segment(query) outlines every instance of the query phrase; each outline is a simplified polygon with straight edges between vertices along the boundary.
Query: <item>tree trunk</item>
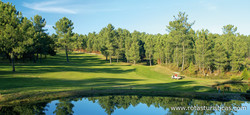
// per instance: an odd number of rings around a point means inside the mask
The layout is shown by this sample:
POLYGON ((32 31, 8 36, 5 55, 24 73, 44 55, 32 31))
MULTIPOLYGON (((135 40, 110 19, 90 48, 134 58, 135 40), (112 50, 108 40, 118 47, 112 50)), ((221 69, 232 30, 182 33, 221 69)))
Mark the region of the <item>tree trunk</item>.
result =
POLYGON ((105 56, 106 58, 106 62, 107 60, 107 55, 105 56))
POLYGON ((221 71, 220 65, 219 64, 219 74, 221 71))
POLYGON ((179 70, 179 61, 177 61, 177 67, 179 70))
POLYGON ((40 54, 40 64, 42 59, 42 54, 40 54))
POLYGON ((166 65, 168 64, 167 60, 168 62, 167 54, 166 57, 165 61, 166 65))
POLYGON ((185 62, 185 52, 184 41, 183 44, 183 54, 182 58, 183 56, 182 65, 182 70, 180 71, 183 71, 185 62))
POLYGON ((212 73, 212 69, 211 71, 210 65, 208 68, 210 72, 211 75, 212 73))
POLYGON ((178 47, 176 45, 176 58, 175 56, 176 60, 175 58, 177 65, 178 69, 179 67, 179 61, 177 60, 178 58, 178 47))
POLYGON ((203 73, 205 76, 205 68, 203 63, 203 73))
POLYGON ((25 62, 25 58, 23 53, 22 60, 24 64, 25 62))
POLYGON ((119 57, 118 59, 119 55, 117 55, 117 64, 119 60, 119 57))
POLYGON ((10 55, 8 54, 10 53, 6 53, 6 55, 10 63, 12 63, 12 60, 10 55))
POLYGON ((47 54, 45 54, 45 60, 47 58, 47 54))
POLYGON ((36 60, 35 53, 32 54, 33 60, 33 62, 36 63, 36 60))
POLYGON ((134 66, 136 62, 134 59, 134 66))
POLYGON ((110 64, 112 64, 112 57, 110 56, 109 55, 110 59, 110 64))
POLYGON ((14 60, 15 62, 14 57, 14 52, 12 52, 11 55, 12 67, 12 72, 15 72, 15 67, 14 60))
POLYGON ((149 58, 150 66, 152 66, 151 60, 151 56, 149 56, 150 60, 149 58))
POLYGON ((67 62, 69 62, 68 55, 68 49, 66 45, 65 49, 67 62))
POLYGON ((200 73, 201 70, 200 61, 199 60, 198 69, 200 73))
POLYGON ((38 53, 37 51, 36 57, 36 61, 38 61, 39 55, 38 57, 38 53))
POLYGON ((33 57, 32 54, 29 54, 29 61, 32 62, 33 61, 32 58, 33 57))

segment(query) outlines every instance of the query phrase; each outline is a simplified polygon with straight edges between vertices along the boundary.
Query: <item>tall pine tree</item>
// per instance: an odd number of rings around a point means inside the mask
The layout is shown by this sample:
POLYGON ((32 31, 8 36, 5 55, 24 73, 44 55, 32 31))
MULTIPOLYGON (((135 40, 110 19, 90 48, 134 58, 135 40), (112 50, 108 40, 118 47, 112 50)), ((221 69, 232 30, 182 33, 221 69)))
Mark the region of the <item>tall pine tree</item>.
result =
POLYGON ((66 58, 67 62, 69 62, 68 53, 69 48, 67 48, 71 45, 69 45, 72 41, 71 36, 72 38, 73 34, 72 30, 74 29, 73 24, 73 22, 67 18, 66 17, 62 17, 64 18, 58 19, 60 20, 56 22, 55 26, 52 27, 56 30, 56 32, 59 37, 59 42, 62 47, 65 48, 66 58))

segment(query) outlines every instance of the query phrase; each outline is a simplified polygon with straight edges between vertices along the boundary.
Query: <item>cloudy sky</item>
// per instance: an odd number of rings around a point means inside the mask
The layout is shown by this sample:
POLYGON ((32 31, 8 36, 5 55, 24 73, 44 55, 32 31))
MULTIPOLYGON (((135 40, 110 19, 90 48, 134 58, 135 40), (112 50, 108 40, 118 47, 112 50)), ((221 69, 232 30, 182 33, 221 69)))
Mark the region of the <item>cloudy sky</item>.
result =
POLYGON ((184 12, 189 15, 189 22, 195 21, 193 29, 197 30, 202 29, 208 29, 212 33, 217 33, 221 34, 223 25, 232 24, 238 27, 238 32, 246 35, 250 35, 250 0, 1 0, 4 2, 10 2, 16 6, 17 10, 21 11, 25 17, 30 18, 37 14, 45 18, 47 23, 46 27, 51 35, 54 31, 52 27, 55 23, 57 21, 64 16, 70 19, 74 22, 74 32, 81 34, 86 34, 93 31, 98 32, 104 27, 111 23, 117 28, 122 28, 127 29, 130 31, 138 30, 139 31, 154 34, 160 33, 163 34, 167 33, 166 28, 169 22, 173 20, 173 16, 178 14, 179 11, 184 12))

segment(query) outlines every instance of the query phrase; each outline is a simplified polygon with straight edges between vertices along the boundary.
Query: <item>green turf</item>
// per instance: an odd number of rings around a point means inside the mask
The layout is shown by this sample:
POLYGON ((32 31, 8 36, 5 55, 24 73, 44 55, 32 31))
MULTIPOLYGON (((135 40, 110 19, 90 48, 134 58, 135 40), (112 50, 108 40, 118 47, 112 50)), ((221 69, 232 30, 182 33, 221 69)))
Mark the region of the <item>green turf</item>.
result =
POLYGON ((203 92, 214 91, 210 86, 216 83, 224 81, 222 80, 213 80, 197 78, 186 78, 182 80, 174 80, 170 78, 172 72, 161 66, 147 66, 136 64, 138 65, 132 65, 124 63, 118 63, 109 64, 109 62, 104 60, 102 56, 98 55, 78 53, 72 53, 69 58, 71 62, 67 63, 65 57, 63 53, 60 53, 56 56, 46 58, 48 59, 43 59, 41 63, 17 63, 16 69, 15 73, 11 72, 11 67, 10 63, 1 63, 0 68, 0 92, 2 95, 23 94, 28 94, 46 92, 52 92, 74 90, 104 89, 143 89, 158 90, 181 91, 186 91, 203 92))

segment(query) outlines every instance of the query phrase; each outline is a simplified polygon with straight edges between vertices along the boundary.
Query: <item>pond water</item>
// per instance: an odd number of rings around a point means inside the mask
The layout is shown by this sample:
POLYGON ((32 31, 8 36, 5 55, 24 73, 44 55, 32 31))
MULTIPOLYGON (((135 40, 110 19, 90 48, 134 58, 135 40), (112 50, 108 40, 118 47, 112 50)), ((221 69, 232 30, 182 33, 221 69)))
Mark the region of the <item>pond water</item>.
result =
POLYGON ((250 113, 250 101, 238 101, 234 100, 226 102, 213 101, 192 99, 186 98, 167 97, 151 96, 101 96, 97 97, 93 97, 71 98, 67 98, 45 102, 42 102, 34 104, 25 104, 13 106, 0 107, 0 115, 15 115, 17 114, 30 115, 34 114, 38 115, 42 114, 51 115, 55 114, 58 115, 68 115, 72 114, 79 115, 104 115, 108 114, 117 115, 169 115, 174 114, 178 115, 183 114, 239 114, 246 115, 250 113))

